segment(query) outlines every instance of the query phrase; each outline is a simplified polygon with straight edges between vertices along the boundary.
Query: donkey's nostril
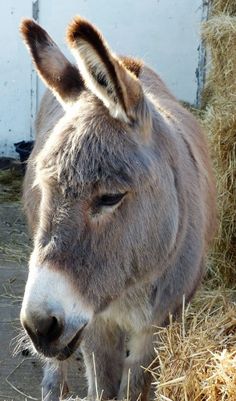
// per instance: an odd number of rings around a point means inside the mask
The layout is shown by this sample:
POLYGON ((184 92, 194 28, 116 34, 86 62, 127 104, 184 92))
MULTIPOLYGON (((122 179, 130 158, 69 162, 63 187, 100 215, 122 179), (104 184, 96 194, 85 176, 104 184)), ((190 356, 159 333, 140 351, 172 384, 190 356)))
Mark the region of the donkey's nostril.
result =
POLYGON ((55 316, 51 316, 47 318, 40 321, 36 330, 37 335, 43 337, 49 342, 53 341, 59 338, 62 332, 62 325, 55 316))
POLYGON ((42 319, 38 320, 35 330, 37 335, 42 337, 46 337, 48 341, 52 341, 59 337, 61 333, 61 326, 55 316, 50 316, 45 319, 42 319))
POLYGON ((63 330, 63 326, 61 322, 54 316, 48 316, 44 318, 36 318, 38 319, 33 322, 33 326, 32 329, 28 328, 27 325, 24 325, 30 336, 32 337, 36 336, 40 341, 40 339, 48 343, 57 340, 60 336, 63 330), (32 331, 33 328, 33 333, 32 331))

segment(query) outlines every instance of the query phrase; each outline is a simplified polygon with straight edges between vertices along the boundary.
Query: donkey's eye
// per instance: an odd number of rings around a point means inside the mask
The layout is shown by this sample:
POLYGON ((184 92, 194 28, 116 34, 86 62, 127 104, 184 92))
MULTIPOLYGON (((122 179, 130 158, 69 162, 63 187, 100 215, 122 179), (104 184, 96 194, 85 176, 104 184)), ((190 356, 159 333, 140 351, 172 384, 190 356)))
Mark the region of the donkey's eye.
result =
POLYGON ((113 206, 119 203, 123 198, 126 194, 127 193, 117 193, 115 194, 105 194, 100 197, 97 198, 95 202, 96 203, 96 207, 108 207, 113 206))

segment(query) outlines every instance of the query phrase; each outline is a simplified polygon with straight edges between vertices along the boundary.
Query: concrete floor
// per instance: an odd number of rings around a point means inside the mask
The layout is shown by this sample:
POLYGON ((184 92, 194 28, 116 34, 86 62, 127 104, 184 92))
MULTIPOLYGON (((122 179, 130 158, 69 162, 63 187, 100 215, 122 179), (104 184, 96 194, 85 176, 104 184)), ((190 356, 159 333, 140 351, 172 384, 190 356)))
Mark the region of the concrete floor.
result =
MULTIPOLYGON (((21 208, 20 203, 16 202, 14 203, 0 204, 0 220, 1 224, 0 237, 0 401, 10 401, 41 400, 41 393, 40 384, 42 377, 42 373, 41 362, 26 352, 21 352, 17 355, 13 357, 14 343, 13 339, 19 332, 20 325, 19 314, 25 283, 27 276, 27 259, 31 248, 28 236, 25 222, 21 208)), ((83 367, 81 361, 77 361, 78 356, 75 356, 72 368, 69 377, 70 388, 74 396, 77 395, 84 398, 86 391, 85 381, 83 378, 83 367)))

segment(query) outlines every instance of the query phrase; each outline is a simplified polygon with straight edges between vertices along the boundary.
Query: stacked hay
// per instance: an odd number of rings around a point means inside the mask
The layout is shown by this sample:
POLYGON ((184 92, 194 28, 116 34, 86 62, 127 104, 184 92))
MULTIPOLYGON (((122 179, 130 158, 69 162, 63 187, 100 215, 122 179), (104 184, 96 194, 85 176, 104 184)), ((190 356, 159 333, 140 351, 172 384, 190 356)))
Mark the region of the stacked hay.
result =
POLYGON ((231 16, 232 16, 236 15, 236 4, 235 0, 211 0, 210 2, 211 12, 211 16, 218 15, 221 13, 227 14, 231 16))
POLYGON ((153 373, 155 385, 156 400, 161 401, 236 401, 236 306, 233 300, 236 294, 232 291, 216 290, 211 292, 207 289, 206 291, 202 290, 192 305, 185 311, 182 323, 172 323, 169 327, 158 329, 156 348, 157 360, 159 367, 153 373))
POLYGON ((209 133, 215 164, 217 179, 218 195, 218 206, 220 226, 214 252, 214 270, 219 269, 221 278, 228 283, 236 282, 236 186, 235 182, 236 176, 236 0, 212 0, 211 16, 208 21, 203 25, 203 37, 210 55, 210 70, 208 75, 207 84, 208 102, 204 119, 204 123, 209 133))

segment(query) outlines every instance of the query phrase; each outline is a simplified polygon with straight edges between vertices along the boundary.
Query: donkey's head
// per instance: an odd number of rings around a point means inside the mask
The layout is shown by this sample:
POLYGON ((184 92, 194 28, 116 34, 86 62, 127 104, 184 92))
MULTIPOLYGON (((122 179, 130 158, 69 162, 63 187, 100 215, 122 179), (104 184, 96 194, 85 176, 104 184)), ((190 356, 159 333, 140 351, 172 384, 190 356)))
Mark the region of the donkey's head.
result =
POLYGON ((90 23, 77 16, 68 28, 67 40, 78 64, 78 68, 71 64, 44 30, 32 20, 23 21, 21 31, 39 74, 65 109, 65 114, 54 128, 35 161, 35 185, 40 193, 40 205, 34 204, 38 211, 38 219, 35 230, 34 249, 30 262, 28 277, 21 314, 21 321, 39 351, 47 355, 63 359, 69 356, 77 345, 82 331, 94 314, 102 311, 131 285, 136 283, 153 268, 174 239, 177 223, 167 212, 170 203, 172 212, 176 216, 177 203, 175 190, 171 191, 169 187, 174 187, 174 178, 164 163, 159 150, 155 148, 153 136, 156 122, 152 104, 143 92, 139 76, 141 63, 119 58, 111 52, 100 34, 90 23))

